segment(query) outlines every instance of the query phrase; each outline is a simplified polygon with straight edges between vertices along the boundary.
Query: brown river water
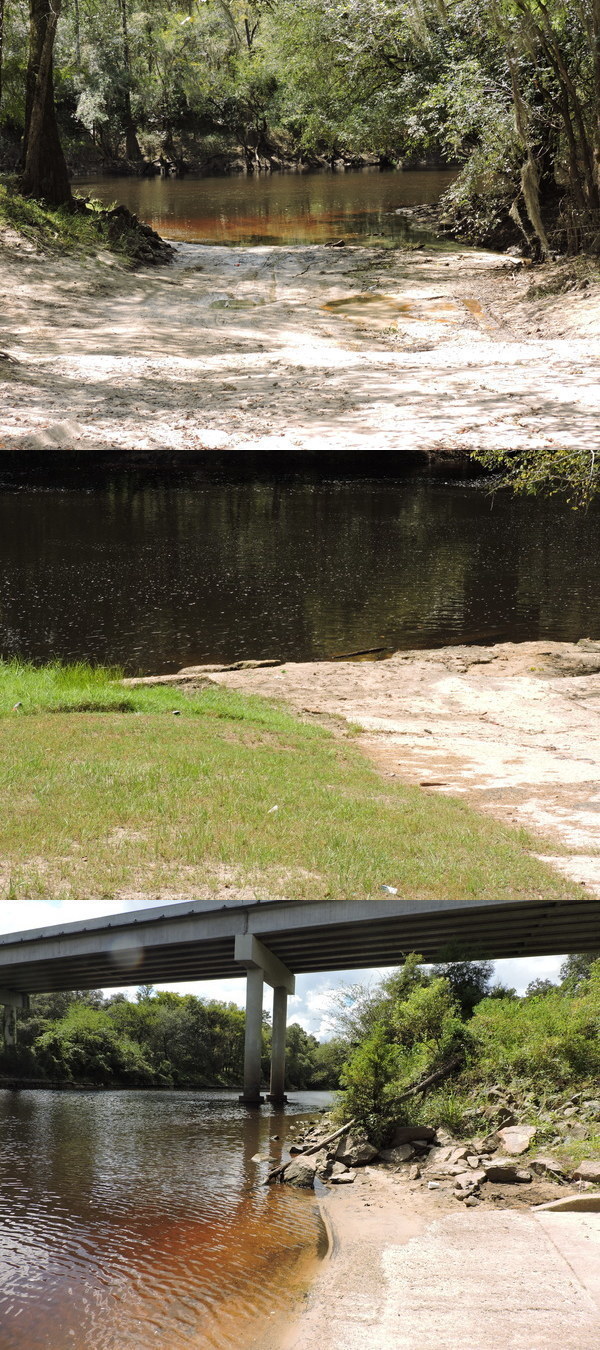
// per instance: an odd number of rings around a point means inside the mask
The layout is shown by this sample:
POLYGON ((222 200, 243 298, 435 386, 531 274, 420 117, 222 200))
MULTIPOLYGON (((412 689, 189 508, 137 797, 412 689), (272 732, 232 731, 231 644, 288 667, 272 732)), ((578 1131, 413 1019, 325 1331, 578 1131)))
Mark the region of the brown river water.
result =
POLYGON ((0 1350, 236 1350, 262 1347, 289 1310, 292 1294, 307 1283, 327 1243, 315 1196, 283 1186, 264 1186, 267 1165, 251 1161, 257 1152, 279 1158, 285 1136, 301 1114, 314 1113, 332 1100, 328 1093, 298 1093, 283 1112, 245 1110, 231 1092, 102 1092, 0 1091, 0 1350))
POLYGON ((373 171, 364 170, 335 173, 281 173, 272 175, 166 179, 119 178, 85 179, 76 184, 78 190, 106 203, 121 202, 165 237, 192 242, 233 245, 326 243, 343 237, 347 242, 399 244, 407 238, 411 228, 401 210, 411 205, 435 202, 456 175, 454 170, 373 171))

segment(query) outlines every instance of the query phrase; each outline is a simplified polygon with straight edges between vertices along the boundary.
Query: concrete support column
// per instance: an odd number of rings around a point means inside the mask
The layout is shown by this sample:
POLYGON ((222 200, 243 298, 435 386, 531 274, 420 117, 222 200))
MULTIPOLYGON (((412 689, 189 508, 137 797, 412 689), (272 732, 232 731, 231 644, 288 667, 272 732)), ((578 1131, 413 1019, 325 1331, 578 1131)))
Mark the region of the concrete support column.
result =
POLYGON ((247 972, 246 1021, 244 1069, 244 1091, 239 1100, 250 1105, 259 1104, 264 1100, 260 1095, 261 1074, 260 1065, 262 1042, 262 1012, 263 980, 274 988, 271 1087, 269 1101, 284 1102, 285 1042, 287 1007, 287 995, 295 992, 294 976, 285 965, 252 934, 246 933, 235 936, 235 960, 245 967, 247 972))
POLYGON ((3 1005, 1 1015, 4 1048, 8 1049, 17 1045, 17 1010, 15 1006, 11 1005, 3 1005))
POLYGON ((0 1021, 1 1041, 5 1049, 14 1047, 17 1042, 17 1010, 29 1008, 29 999, 28 995, 16 991, 0 988, 0 1021))
POLYGON ((275 1104, 283 1104, 287 1100, 284 1092, 285 1082, 285 1057, 287 1010, 287 988, 283 986, 276 986, 273 991, 273 1010, 272 1035, 270 1089, 267 1099, 275 1104))
POLYGON ((243 1094, 239 1100, 249 1105, 260 1104, 265 1100, 260 1094, 261 1080, 262 1029, 263 990, 263 970, 255 967, 247 970, 245 1043, 244 1054, 244 1075, 243 1094))

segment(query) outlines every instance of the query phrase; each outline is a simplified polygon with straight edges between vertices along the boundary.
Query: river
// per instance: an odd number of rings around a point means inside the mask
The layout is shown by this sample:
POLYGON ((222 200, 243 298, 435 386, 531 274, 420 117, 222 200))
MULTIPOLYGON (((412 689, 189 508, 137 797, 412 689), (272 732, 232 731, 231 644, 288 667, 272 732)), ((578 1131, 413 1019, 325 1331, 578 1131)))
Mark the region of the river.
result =
POLYGON ((411 229, 402 208, 436 201, 455 176, 455 170, 376 171, 367 170, 332 173, 278 173, 274 175, 171 178, 114 178, 86 179, 76 184, 78 190, 108 204, 119 201, 165 237, 192 242, 233 245, 324 243, 342 237, 348 242, 366 244, 397 244, 406 239, 411 229))
POLYGON ((191 1350, 247 1350, 268 1343, 268 1332, 288 1311, 293 1293, 306 1283, 327 1242, 314 1195, 282 1186, 264 1187, 265 1165, 251 1161, 257 1152, 277 1157, 286 1133, 304 1116, 331 1102, 329 1093, 298 1093, 283 1112, 245 1110, 231 1092, 0 1092, 0 1350, 191 1350))
POLYGON ((291 472, 286 457, 241 460, 216 457, 113 468, 81 456, 78 460, 0 463, 0 656, 45 661, 53 658, 122 664, 130 673, 170 672, 188 664, 249 658, 314 659, 375 647, 393 649, 542 638, 569 641, 600 634, 599 508, 578 514, 556 502, 490 494, 487 485, 424 477, 360 476, 361 460, 351 474, 318 464, 291 472))

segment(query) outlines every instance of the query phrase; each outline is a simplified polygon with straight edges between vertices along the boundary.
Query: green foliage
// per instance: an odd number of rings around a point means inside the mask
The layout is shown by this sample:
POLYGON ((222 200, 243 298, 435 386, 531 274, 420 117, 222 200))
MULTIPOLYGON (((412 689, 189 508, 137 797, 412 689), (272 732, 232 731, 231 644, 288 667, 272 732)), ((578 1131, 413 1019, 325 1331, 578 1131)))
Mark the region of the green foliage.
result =
POLYGON ((33 1045, 35 1056, 48 1077, 106 1085, 116 1082, 136 1086, 150 1084, 155 1076, 139 1044, 125 1037, 119 1038, 102 1011, 77 1002, 70 1007, 65 1017, 40 1034, 33 1045))
MULTIPOLYGON (((30 1010, 19 1015, 19 1046, 0 1055, 0 1072, 104 1086, 116 1085, 190 1088, 239 1086, 243 1075, 245 1014, 237 1005, 164 991, 155 993, 149 985, 139 987, 137 1001, 128 1001, 121 993, 105 998, 100 990, 32 996, 30 1010)), ((337 1088, 344 1047, 334 1042, 322 1045, 296 1023, 287 1030, 287 1086, 292 1090, 337 1088)), ((270 1056, 270 1027, 264 1023, 264 1067, 267 1076, 270 1056)))
POLYGON ((547 446, 540 443, 530 450, 515 453, 509 450, 493 449, 476 452, 473 457, 488 470, 498 475, 494 488, 510 487, 514 491, 522 495, 561 495, 575 508, 587 508, 600 490, 600 460, 594 450, 577 445, 567 446, 547 446))
POLYGON ((111 217, 111 209, 92 199, 75 197, 70 205, 54 207, 21 195, 17 190, 15 180, 8 179, 0 183, 0 224, 12 228, 46 252, 75 254, 79 256, 95 255, 101 250, 111 250, 126 263, 164 261, 165 245, 156 244, 155 249, 149 242, 145 227, 138 225, 133 217, 117 213, 116 217, 111 217))
MULTIPOLYGON (((424 1123, 447 1127, 455 1136, 472 1133, 476 1102, 485 1105, 490 1084, 529 1102, 528 1113, 535 1119, 535 1102, 584 1084, 594 1085, 600 1074, 600 959, 570 958, 563 968, 564 979, 561 987, 543 982, 518 999, 512 990, 493 989, 472 1008, 469 1001, 462 1008, 449 978, 422 967, 420 957, 413 955, 407 961, 405 980, 400 972, 385 980, 359 1004, 355 999, 347 1063, 342 1072, 344 1117, 356 1117, 376 1144, 389 1139, 396 1124, 424 1123), (425 1092, 405 1095, 408 1087, 422 1081, 439 1068, 452 1066, 452 1072, 425 1092)), ((473 963, 472 977, 464 961, 457 990, 483 985, 481 963, 473 963)), ((486 1128, 486 1117, 481 1113, 481 1128, 486 1128)))
POLYGON ((541 992, 524 1000, 487 1000, 478 1005, 470 1026, 474 1042, 478 1077, 500 1083, 522 1080, 535 1084, 564 1088, 584 1078, 597 1078, 600 1074, 600 960, 590 966, 588 978, 571 994, 568 987, 541 992))

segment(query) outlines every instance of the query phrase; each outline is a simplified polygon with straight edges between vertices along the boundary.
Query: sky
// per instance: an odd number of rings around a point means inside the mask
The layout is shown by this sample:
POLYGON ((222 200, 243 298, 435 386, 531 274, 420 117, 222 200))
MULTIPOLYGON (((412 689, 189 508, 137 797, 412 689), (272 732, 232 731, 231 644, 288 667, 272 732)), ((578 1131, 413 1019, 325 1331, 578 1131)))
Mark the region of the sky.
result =
MULTIPOLYGON (((169 903, 163 900, 115 901, 106 900, 86 901, 25 899, 27 900, 0 900, 0 933, 18 932, 63 923, 116 914, 158 905, 165 909, 169 903)), ((288 1000, 288 1021, 298 1023, 319 1039, 328 1039, 334 1032, 334 1014, 331 1005, 332 992, 341 986, 376 982, 383 972, 379 970, 361 970, 297 976, 296 994, 288 1000)), ((495 963, 496 979, 522 993, 530 981, 537 978, 557 979, 562 959, 558 956, 500 960, 495 963)), ((179 984, 157 985, 156 989, 171 989, 181 993, 191 992, 202 997, 231 1001, 243 1007, 245 999, 245 979, 216 980, 179 984)), ((265 987, 265 1007, 270 1010, 271 991, 265 987)), ((130 997, 135 997, 135 988, 122 990, 130 997)))

